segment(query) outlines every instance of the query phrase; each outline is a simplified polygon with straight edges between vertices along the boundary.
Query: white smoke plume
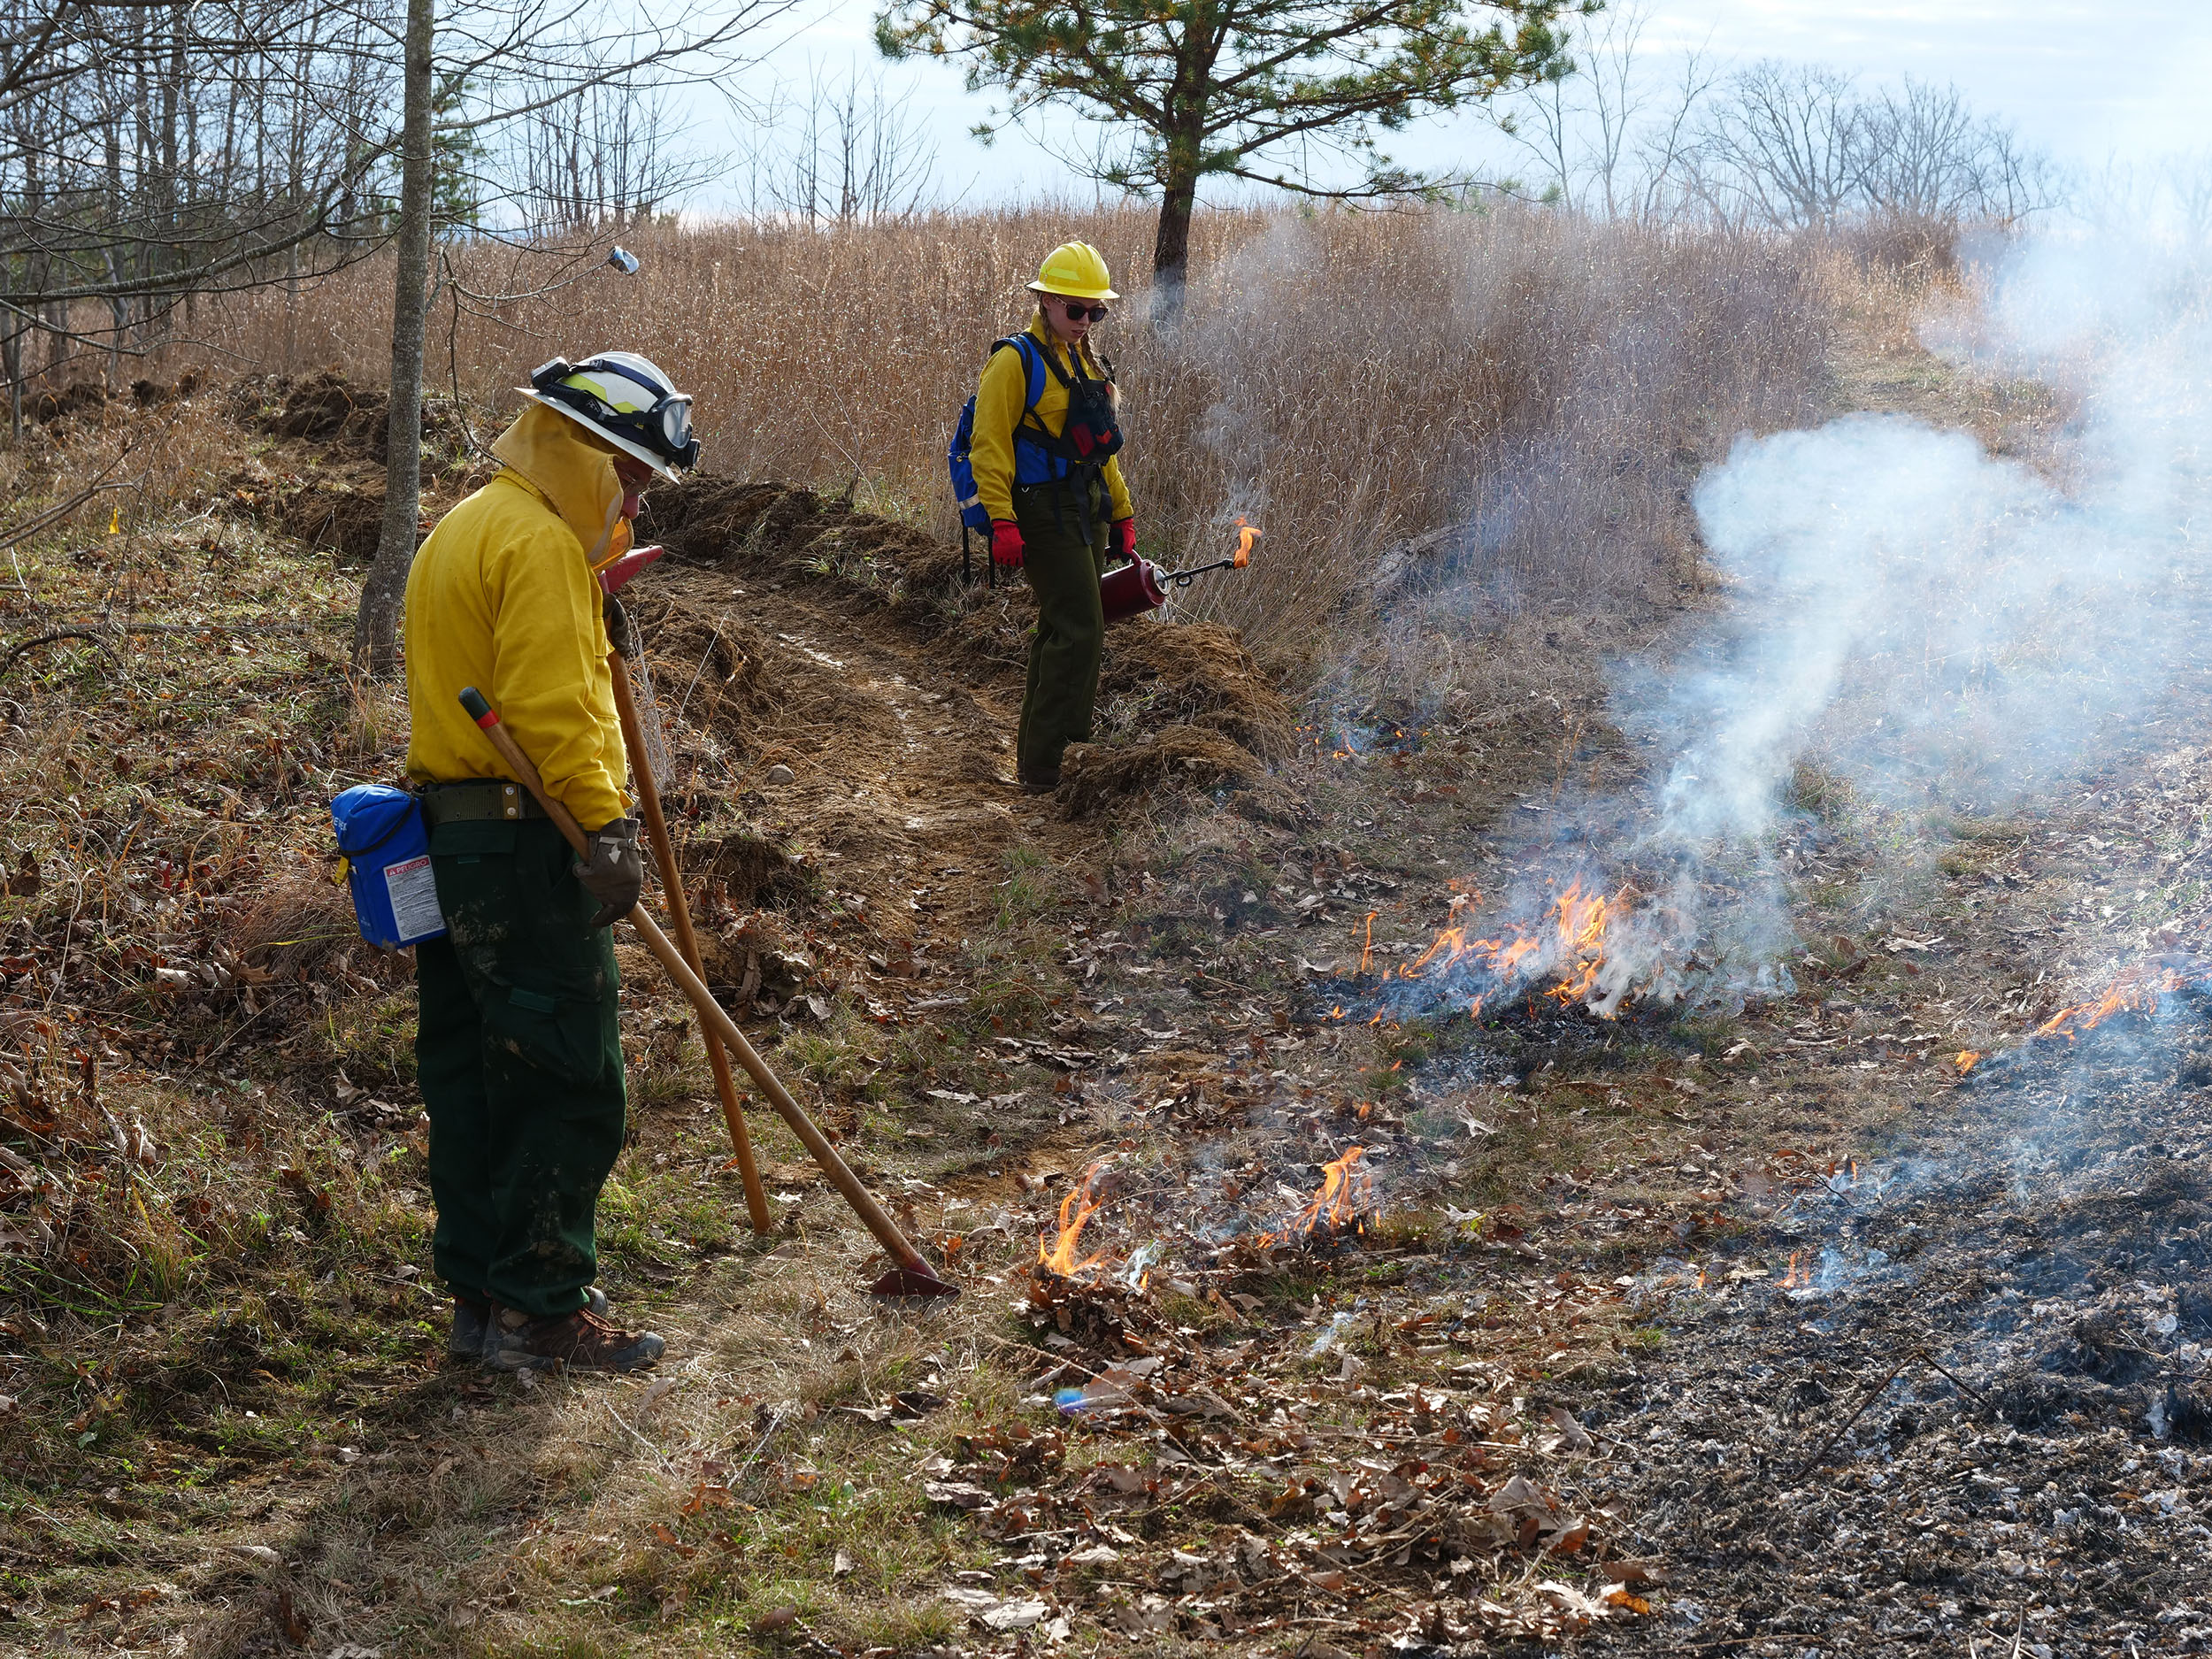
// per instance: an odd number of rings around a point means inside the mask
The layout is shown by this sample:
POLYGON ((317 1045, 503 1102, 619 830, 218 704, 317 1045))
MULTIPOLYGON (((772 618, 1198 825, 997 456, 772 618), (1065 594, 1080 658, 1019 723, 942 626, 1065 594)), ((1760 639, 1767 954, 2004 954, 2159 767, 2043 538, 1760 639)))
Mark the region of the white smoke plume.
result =
POLYGON ((2075 403, 2062 488, 2019 461, 1991 458, 1972 438, 1898 417, 1852 416, 1818 429, 1744 442, 1701 482, 1695 500, 1709 555, 1735 585, 1731 613, 1709 660, 1675 676, 1658 720, 1678 741, 1662 794, 1661 836, 1688 842, 1755 838, 1771 826, 1784 780, 1811 751, 1892 805, 1923 801, 1993 810, 2101 749, 2119 718, 2139 713, 2186 667, 2203 623, 2212 496, 2212 345, 2201 246, 2121 246, 2078 234, 2039 239, 2008 257, 1993 275, 1981 340, 1952 323, 1933 336, 1939 346, 2048 381, 2075 403))
MULTIPOLYGON (((1855 415, 1811 429, 1743 441, 1701 480, 1694 501, 1707 554, 1728 589, 1723 615, 1671 663, 1624 666, 1612 684, 1612 714, 1655 757, 1640 798, 1582 803, 1566 838, 1580 847, 1526 891, 1508 896, 1501 937, 1546 930, 1550 896, 1578 873, 1587 885, 1628 873, 1639 885, 1634 925, 1614 929, 1586 1001, 1607 1013, 1624 996, 1726 1000, 1785 987, 1792 933, 1775 847, 1809 764, 1885 824, 1908 864, 1923 814, 1998 812, 2120 753, 2163 694, 2212 658, 2212 264, 2202 224, 2145 227, 2078 223, 2055 227, 2003 251, 1983 270, 1978 303, 1927 326, 1926 343, 1980 375, 2040 382, 2057 396, 2065 427, 2040 463, 1989 455, 1973 436, 1896 415, 1855 415)), ((1562 950, 1548 934, 1512 976, 1535 985, 1556 971, 1562 950)), ((1456 996, 1469 988, 1466 973, 1425 986, 1456 996)))

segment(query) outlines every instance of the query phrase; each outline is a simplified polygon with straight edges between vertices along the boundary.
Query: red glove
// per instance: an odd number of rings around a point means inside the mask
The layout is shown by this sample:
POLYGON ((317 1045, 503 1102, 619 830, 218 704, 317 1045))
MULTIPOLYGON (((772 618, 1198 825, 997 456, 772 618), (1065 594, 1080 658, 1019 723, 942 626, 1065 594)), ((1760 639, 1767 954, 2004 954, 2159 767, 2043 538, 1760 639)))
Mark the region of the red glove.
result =
POLYGON ((1133 515, 1113 522, 1110 534, 1110 547, 1122 559, 1133 561, 1136 540, 1133 515))
POLYGON ((997 565, 1010 570, 1022 568, 1024 561, 1024 541, 1018 526, 1012 521, 994 520, 992 524, 992 557, 997 565))

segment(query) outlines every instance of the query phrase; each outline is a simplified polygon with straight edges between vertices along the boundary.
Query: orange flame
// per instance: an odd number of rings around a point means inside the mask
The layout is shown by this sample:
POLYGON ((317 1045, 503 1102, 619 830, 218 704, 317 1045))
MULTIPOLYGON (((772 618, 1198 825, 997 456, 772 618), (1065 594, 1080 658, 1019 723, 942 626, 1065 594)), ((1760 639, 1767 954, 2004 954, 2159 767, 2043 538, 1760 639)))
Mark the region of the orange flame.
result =
POLYGON ((1809 1272, 1801 1266, 1802 1252, 1793 1252, 1791 1257, 1786 1275, 1781 1282, 1781 1288, 1787 1289, 1809 1286, 1811 1279, 1809 1272))
MULTIPOLYGON (((1447 972, 1465 962, 1496 979, 1509 979, 1533 956, 1532 971, 1549 971, 1558 980, 1545 993, 1564 1006, 1590 998, 1606 960, 1606 935, 1612 920, 1624 910, 1630 896, 1627 888, 1609 897, 1585 891, 1578 878, 1552 901, 1549 918, 1533 929, 1523 929, 1512 939, 1469 939, 1464 925, 1441 928, 1427 952, 1396 971, 1400 978, 1419 978, 1432 968, 1447 972)), ((1491 993, 1486 991, 1476 997, 1470 1010, 1478 1016, 1491 993)))
POLYGON ((1963 1075, 1970 1071, 1982 1057, 1980 1052, 1970 1050, 1962 1050, 1955 1057, 1955 1064, 1959 1072, 1963 1075))
POLYGON ((1310 1239, 1317 1233, 1333 1234, 1347 1228, 1363 1232, 1365 1219, 1379 1210, 1373 1194, 1371 1173, 1361 1164, 1366 1148, 1355 1143, 1338 1158, 1325 1164, 1322 1185, 1306 1206, 1279 1232, 1261 1233, 1258 1239, 1263 1248, 1310 1239))
POLYGON ((2192 981, 2171 968, 2155 969, 2144 965, 2125 970, 2097 1000, 2062 1009, 2035 1030, 2034 1039, 2062 1035, 2070 1045, 2080 1033, 2093 1029, 2115 1015, 2124 1012, 2156 1013, 2162 996, 2175 992, 2192 981))
POLYGON ((1263 533, 1257 529, 1248 526, 1245 518, 1240 515, 1234 522, 1240 534, 1238 546, 1234 554, 1234 568, 1242 569, 1248 566, 1254 541, 1263 533))
POLYGON ((1103 1162, 1092 1164, 1080 1180, 1064 1197, 1060 1207, 1058 1234, 1048 1248, 1041 1231, 1039 1243, 1039 1263, 1060 1277, 1073 1278, 1104 1260, 1105 1251, 1076 1261, 1077 1241, 1086 1223, 1102 1205, 1093 1195, 1096 1182, 1104 1169, 1103 1162))

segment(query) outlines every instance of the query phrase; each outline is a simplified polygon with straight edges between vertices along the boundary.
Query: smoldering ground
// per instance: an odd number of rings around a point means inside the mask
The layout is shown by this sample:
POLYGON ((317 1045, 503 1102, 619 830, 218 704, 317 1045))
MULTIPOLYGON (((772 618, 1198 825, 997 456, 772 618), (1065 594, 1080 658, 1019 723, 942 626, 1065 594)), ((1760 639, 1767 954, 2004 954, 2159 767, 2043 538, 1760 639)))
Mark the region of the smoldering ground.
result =
POLYGON ((1562 800, 1518 864, 1517 885, 1476 909, 1440 960, 1392 999, 1398 1006, 1462 1002, 1529 984, 1566 979, 1608 1014, 1629 994, 1656 1001, 1727 1001, 1786 989, 1795 940, 1785 884, 1791 843, 1837 826, 1880 839, 1891 876, 1901 880, 1933 862, 1932 819, 2010 813, 2131 750, 2175 687, 2212 671, 2201 642, 2212 607, 2212 548, 2203 534, 2212 501, 2212 268, 2202 228, 2130 232, 2073 222, 2019 240, 1970 273, 1967 302, 1926 326, 1929 345, 1986 375, 2034 376, 2055 387, 2075 412, 2041 465, 1992 455, 1970 436, 1896 415, 1855 414, 1820 426, 1743 439, 1699 480, 1693 498, 1705 554, 1726 595, 1720 613, 1666 661, 1620 661, 1609 675, 1610 714, 1648 758, 1636 789, 1562 800), (1603 939, 1578 940, 1563 894, 1607 896, 1603 939))

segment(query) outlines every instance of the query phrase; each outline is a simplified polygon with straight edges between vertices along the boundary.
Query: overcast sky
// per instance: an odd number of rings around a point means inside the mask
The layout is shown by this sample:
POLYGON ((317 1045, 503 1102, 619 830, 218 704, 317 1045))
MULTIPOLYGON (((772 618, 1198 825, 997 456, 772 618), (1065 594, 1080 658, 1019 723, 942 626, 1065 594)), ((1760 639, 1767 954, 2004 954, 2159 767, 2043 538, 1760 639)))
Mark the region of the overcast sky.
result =
MULTIPOLYGON (((2131 6, 2056 0, 1649 0, 1642 58, 1663 79, 1666 62, 1694 48, 1737 63, 1769 57, 1837 65, 1874 82, 1909 75, 1958 84, 1978 110, 2008 119, 2030 142, 2070 165, 2093 169, 2108 161, 2212 147, 2212 0, 2140 0, 2131 6)), ((973 204, 1054 191, 1089 195, 1041 144, 1010 132, 987 150, 964 135, 987 106, 984 96, 965 92, 957 69, 941 65, 882 66, 870 38, 876 0, 817 0, 812 21, 777 51, 759 81, 794 85, 815 68, 841 76, 850 66, 881 73, 902 113, 936 148, 939 189, 973 204)), ((1424 122, 1387 146, 1398 159, 1423 166, 1510 164, 1482 118, 1464 114, 1424 122)), ((1063 115, 1053 123, 1060 135, 1077 134, 1079 124, 1063 115)))

